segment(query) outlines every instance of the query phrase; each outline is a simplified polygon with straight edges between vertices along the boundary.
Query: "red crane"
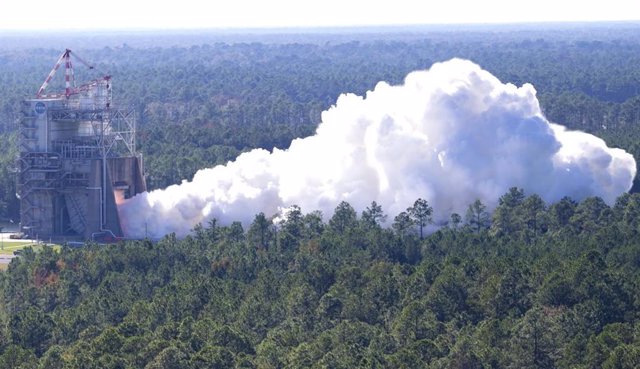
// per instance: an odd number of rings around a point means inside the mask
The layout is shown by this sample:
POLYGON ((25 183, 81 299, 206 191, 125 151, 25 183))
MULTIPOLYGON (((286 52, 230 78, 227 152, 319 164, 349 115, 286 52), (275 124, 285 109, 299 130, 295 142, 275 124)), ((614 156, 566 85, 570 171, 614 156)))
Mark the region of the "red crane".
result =
POLYGON ((105 74, 102 77, 81 85, 80 86, 76 86, 73 66, 71 60, 71 55, 80 62, 91 70, 95 69, 94 66, 89 64, 69 49, 65 49, 63 53, 59 58, 47 77, 36 94, 36 98, 51 97, 59 97, 64 96, 68 98, 72 95, 88 90, 91 87, 103 81, 109 81, 112 76, 105 74), (57 93, 46 95, 44 93, 50 82, 64 61, 65 67, 65 90, 64 94, 60 93, 57 93))

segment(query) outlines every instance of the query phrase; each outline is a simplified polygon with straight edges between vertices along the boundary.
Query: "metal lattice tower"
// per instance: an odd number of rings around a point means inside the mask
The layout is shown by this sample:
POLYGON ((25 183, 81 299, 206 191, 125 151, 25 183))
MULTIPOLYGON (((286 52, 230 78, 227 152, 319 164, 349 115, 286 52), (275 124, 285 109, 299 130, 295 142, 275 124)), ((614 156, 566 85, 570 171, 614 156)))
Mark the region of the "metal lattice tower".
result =
POLYGON ((113 106, 111 77, 106 75, 76 87, 71 59, 72 55, 90 69, 95 69, 67 49, 60 57, 33 99, 23 100, 22 107, 23 116, 19 124, 20 139, 17 181, 17 194, 21 203, 21 226, 24 232, 33 237, 77 236, 89 239, 92 234, 106 231, 121 237, 122 233, 118 215, 116 199, 126 198, 146 190, 141 157, 136 151, 135 135, 136 131, 135 111, 131 108, 113 106), (46 93, 47 87, 63 62, 65 66, 65 88, 63 92, 46 93))

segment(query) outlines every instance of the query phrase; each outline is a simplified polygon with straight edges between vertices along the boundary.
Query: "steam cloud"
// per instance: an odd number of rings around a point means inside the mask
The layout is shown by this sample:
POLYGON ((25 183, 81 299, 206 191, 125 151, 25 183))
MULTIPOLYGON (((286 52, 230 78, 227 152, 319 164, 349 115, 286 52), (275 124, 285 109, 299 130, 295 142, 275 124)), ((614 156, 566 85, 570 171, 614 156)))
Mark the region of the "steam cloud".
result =
POLYGON ((256 213, 263 212, 269 216, 288 206, 299 205, 305 212, 319 210, 330 217, 338 203, 344 199, 358 211, 365 209, 375 199, 392 218, 419 198, 427 199, 434 209, 434 220, 447 220, 452 212, 464 214, 469 204, 480 198, 490 209, 496 206, 498 198, 513 186, 523 188, 527 194, 536 193, 549 202, 568 196, 578 200, 588 196, 601 196, 609 205, 622 193, 630 189, 636 170, 634 157, 622 150, 608 147, 601 139, 586 133, 567 130, 562 126, 548 122, 541 112, 534 87, 528 84, 518 87, 500 82, 497 78, 470 61, 454 59, 446 62, 434 64, 430 70, 409 73, 403 85, 394 86, 381 82, 363 97, 352 94, 340 95, 335 106, 322 113, 322 121, 314 136, 294 140, 288 150, 269 151, 258 149, 241 155, 232 163, 198 171, 192 181, 136 196, 118 207, 127 237, 160 237, 171 232, 184 237, 197 224, 216 217, 223 225, 238 220, 249 225, 256 213))

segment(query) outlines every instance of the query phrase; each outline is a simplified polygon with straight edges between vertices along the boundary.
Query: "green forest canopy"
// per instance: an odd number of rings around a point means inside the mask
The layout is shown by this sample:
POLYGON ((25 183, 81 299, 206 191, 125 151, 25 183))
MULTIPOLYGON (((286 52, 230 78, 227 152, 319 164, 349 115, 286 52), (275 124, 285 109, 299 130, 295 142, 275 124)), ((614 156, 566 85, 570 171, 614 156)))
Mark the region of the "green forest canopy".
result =
MULTIPOLYGON (((514 188, 503 196, 494 214, 488 214, 480 201, 470 204, 467 214, 452 214, 450 223, 430 234, 419 234, 428 223, 428 204, 419 203, 402 214, 386 214, 376 203, 358 215, 348 203, 340 203, 334 214, 305 213, 295 208, 277 228, 261 213, 246 230, 239 222, 223 227, 214 222, 196 227, 183 241, 169 235, 155 244, 146 240, 36 253, 28 250, 0 275, 0 368, 355 368, 640 368, 640 239, 639 194, 622 195, 613 207, 595 198, 546 204, 536 196, 514 188), (392 227, 379 227, 385 216, 392 227)), ((116 98, 135 105, 138 113, 140 150, 146 155, 149 186, 156 189, 190 177, 197 169, 229 161, 250 148, 286 147, 293 138, 312 134, 323 112, 342 92, 364 93, 381 80, 397 83, 409 72, 455 56, 471 59, 506 82, 535 84, 544 111, 551 120, 600 135, 611 145, 625 148, 639 158, 640 27, 631 23, 595 27, 491 29, 480 28, 456 32, 429 29, 388 34, 274 36, 231 42, 194 35, 154 37, 134 34, 125 45, 119 38, 76 38, 78 53, 114 74, 116 98), (173 40, 193 40, 186 46, 173 46, 173 40)), ((62 49, 42 46, 42 38, 16 44, 10 37, 0 50, 0 130, 4 144, 0 148, 0 218, 18 218, 11 169, 15 154, 15 124, 21 99, 34 93, 62 49)))
POLYGON ((470 205, 467 214, 452 217, 452 223, 420 239, 419 216, 395 217, 393 228, 381 228, 379 222, 386 214, 375 202, 360 215, 347 203, 341 203, 326 222, 318 212, 305 214, 295 207, 277 227, 260 213, 246 231, 239 222, 221 228, 215 221, 195 228, 192 235, 178 241, 172 234, 155 243, 146 240, 107 245, 89 245, 80 249, 45 250, 37 254, 29 250, 11 263, 7 272, 0 274, 1 368, 380 368, 637 368, 640 363, 640 240, 640 195, 623 195, 612 208, 597 198, 588 198, 578 203, 566 198, 547 207, 538 196, 513 188, 503 196, 491 219, 480 201, 470 205))
MULTIPOLYGON (((78 46, 77 53, 113 75, 115 100, 135 106, 138 115, 139 147, 146 159, 147 182, 151 189, 162 188, 189 178, 199 169, 225 163, 243 151, 258 147, 270 150, 274 147, 286 148, 293 138, 311 135, 319 121, 321 112, 332 105, 341 93, 350 92, 362 95, 380 80, 399 84, 408 72, 429 67, 435 62, 457 57, 471 59, 502 80, 519 85, 529 82, 535 86, 543 109, 550 120, 600 135, 611 145, 624 148, 640 158, 638 124, 640 117, 640 24, 622 23, 618 24, 573 25, 470 27, 455 31, 438 27, 375 29, 357 29, 349 32, 303 30, 301 34, 221 34, 213 32, 149 35, 144 33, 105 35, 54 34, 50 35, 10 34, 0 52, 0 131, 4 143, 15 144, 12 134, 16 129, 21 100, 34 94, 64 47, 78 46), (43 42, 61 47, 44 49, 43 42)), ((11 169, 15 154, 15 146, 0 149, 0 218, 19 218, 11 169)), ((78 64, 75 71, 78 80, 96 77, 78 64)))

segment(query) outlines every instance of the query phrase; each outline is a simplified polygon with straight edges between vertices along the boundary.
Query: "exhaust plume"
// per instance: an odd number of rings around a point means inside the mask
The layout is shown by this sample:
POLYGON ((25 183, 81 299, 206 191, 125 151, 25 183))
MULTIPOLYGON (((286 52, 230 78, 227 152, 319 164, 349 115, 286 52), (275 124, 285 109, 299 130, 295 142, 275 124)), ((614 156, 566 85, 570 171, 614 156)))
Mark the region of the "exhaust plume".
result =
POLYGON ((363 97, 352 94, 341 94, 336 104, 322 114, 322 121, 314 136, 294 140, 287 150, 275 149, 271 152, 260 149, 245 153, 226 165, 198 171, 192 180, 160 190, 140 194, 124 202, 119 208, 126 237, 160 237, 171 232, 184 237, 197 224, 216 217, 223 225, 238 220, 248 225, 257 213, 264 212, 268 217, 295 203, 305 211, 319 210, 329 216, 340 201, 347 201, 360 212, 375 199, 392 218, 419 198, 425 198, 433 208, 435 221, 447 221, 452 212, 464 214, 469 204, 479 198, 490 210, 510 187, 521 187, 528 193, 537 193, 547 202, 556 201, 566 195, 578 200, 588 196, 599 196, 611 205, 621 193, 630 190, 636 170, 635 159, 623 150, 607 147, 603 140, 586 133, 567 130, 562 126, 551 123, 543 116, 533 86, 526 84, 521 87, 501 83, 497 78, 470 61, 454 59, 446 62, 434 64, 429 70, 409 73, 402 85, 394 86, 381 82, 363 97))

